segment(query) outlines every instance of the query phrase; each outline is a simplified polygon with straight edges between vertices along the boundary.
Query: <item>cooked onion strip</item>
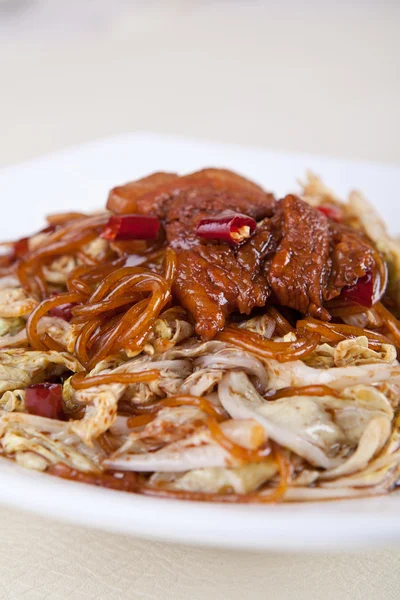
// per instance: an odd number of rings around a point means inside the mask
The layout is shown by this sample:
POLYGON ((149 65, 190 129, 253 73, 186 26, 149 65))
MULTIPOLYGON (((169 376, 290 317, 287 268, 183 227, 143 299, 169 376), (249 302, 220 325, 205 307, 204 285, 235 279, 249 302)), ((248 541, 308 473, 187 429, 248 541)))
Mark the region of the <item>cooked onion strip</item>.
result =
POLYGON ((356 304, 343 304, 343 306, 338 305, 336 306, 327 306, 327 308, 332 317, 344 317, 361 314, 366 312, 366 308, 360 305, 356 304))
POLYGON ((36 280, 36 290, 32 288, 32 282, 43 264, 58 256, 66 254, 73 254, 80 251, 83 246, 98 237, 100 231, 107 219, 107 215, 99 215, 99 216, 75 220, 64 228, 57 230, 52 234, 48 235, 44 241, 34 250, 30 252, 27 256, 20 260, 17 269, 17 273, 22 285, 29 292, 34 291, 38 292, 38 285, 36 280))
POLYGON ((382 344, 391 344, 390 340, 382 334, 377 332, 351 325, 341 324, 335 324, 322 322, 308 316, 306 319, 297 321, 297 326, 298 330, 306 329, 319 334, 324 338, 332 342, 338 342, 347 339, 363 336, 367 337, 369 341, 369 346, 374 349, 380 349, 382 344))
POLYGON ((310 385, 308 386, 290 387, 282 388, 266 395, 265 398, 270 401, 276 400, 282 398, 305 395, 306 396, 316 396, 320 397, 325 396, 330 396, 334 397, 339 398, 341 397, 338 391, 333 389, 328 386, 324 385, 310 385))
POLYGON ((176 272, 176 256, 172 249, 167 249, 165 256, 165 277, 146 269, 135 267, 125 267, 115 268, 106 274, 107 270, 97 265, 93 267, 79 267, 69 279, 69 288, 77 290, 45 300, 31 313, 27 326, 28 340, 34 349, 45 350, 50 347, 37 334, 38 321, 54 307, 67 303, 79 303, 71 310, 74 316, 73 323, 83 324, 75 344, 75 351, 79 359, 89 370, 108 355, 117 353, 128 348, 132 350, 139 350, 144 343, 155 321, 171 297, 171 288, 176 272), (126 313, 116 314, 110 319, 110 313, 127 306, 126 313), (91 291, 91 285, 101 280, 95 291, 91 291))
POLYGON ((38 326, 40 319, 48 313, 52 309, 63 304, 68 303, 78 302, 82 300, 82 295, 75 293, 69 293, 50 298, 43 301, 33 310, 28 319, 26 327, 28 340, 30 344, 34 349, 47 351, 48 347, 43 339, 39 337, 38 326))
POLYGON ((92 320, 86 323, 81 330, 76 340, 74 350, 75 353, 82 365, 87 365, 89 362, 89 350, 91 346, 92 337, 101 325, 103 321, 103 317, 97 317, 92 320))
POLYGON ((259 357, 267 359, 274 359, 280 362, 286 362, 297 359, 306 357, 313 352, 318 345, 320 340, 320 336, 317 332, 310 335, 300 335, 298 340, 294 342, 281 342, 267 341, 258 334, 235 328, 231 326, 227 328, 216 336, 216 339, 233 345, 254 353, 259 357))
POLYGON ((89 296, 92 292, 92 286, 103 280, 105 276, 109 275, 110 273, 125 265, 126 259, 127 258, 123 257, 118 259, 98 265, 93 266, 83 265, 75 268, 70 274, 67 279, 67 289, 72 292, 75 291, 80 292, 82 291, 81 286, 84 286, 84 293, 89 296))
POLYGON ((278 336, 279 335, 283 336, 291 332, 295 332, 295 329, 283 315, 278 311, 276 307, 272 306, 269 306, 266 311, 274 320, 276 324, 278 336))
POLYGON ((150 382, 155 380, 160 377, 160 372, 156 370, 149 370, 141 373, 111 373, 87 377, 84 373, 75 374, 71 379, 71 384, 73 388, 77 390, 86 389, 93 387, 115 383, 130 385, 132 384, 150 382))

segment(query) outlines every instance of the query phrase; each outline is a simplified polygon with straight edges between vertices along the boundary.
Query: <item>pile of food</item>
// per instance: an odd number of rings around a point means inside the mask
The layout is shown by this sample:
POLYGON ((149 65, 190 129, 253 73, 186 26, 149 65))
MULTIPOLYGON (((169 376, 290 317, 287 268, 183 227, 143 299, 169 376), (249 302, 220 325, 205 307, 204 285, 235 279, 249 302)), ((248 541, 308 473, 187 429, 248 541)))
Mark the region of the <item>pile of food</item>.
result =
POLYGON ((291 194, 279 200, 254 183, 228 170, 207 169, 185 176, 160 172, 111 190, 105 211, 94 214, 69 213, 49 215, 46 229, 4 246, 0 261, 0 454, 22 465, 60 477, 153 496, 228 502, 265 502, 328 499, 382 494, 394 490, 400 477, 400 366, 397 358, 400 347, 400 247, 388 235, 382 222, 361 194, 355 192, 343 203, 315 176, 309 175, 299 196, 291 194))

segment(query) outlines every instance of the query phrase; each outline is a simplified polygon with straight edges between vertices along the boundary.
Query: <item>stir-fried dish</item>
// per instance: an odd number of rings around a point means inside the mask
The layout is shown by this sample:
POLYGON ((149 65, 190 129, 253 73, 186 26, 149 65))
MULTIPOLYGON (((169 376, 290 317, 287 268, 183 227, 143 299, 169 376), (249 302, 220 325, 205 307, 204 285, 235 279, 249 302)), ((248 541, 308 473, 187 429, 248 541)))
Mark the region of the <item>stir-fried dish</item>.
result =
POLYGON ((391 239, 377 214, 360 193, 352 192, 347 202, 340 201, 316 176, 309 174, 300 194, 277 199, 254 183, 228 170, 207 169, 185 176, 160 172, 111 190, 105 210, 94 214, 69 213, 49 215, 46 229, 4 246, 0 261, 0 454, 20 465, 64 478, 151 496, 230 502, 266 502, 344 498, 382 494, 394 490, 400 477, 400 322, 400 247, 391 239))

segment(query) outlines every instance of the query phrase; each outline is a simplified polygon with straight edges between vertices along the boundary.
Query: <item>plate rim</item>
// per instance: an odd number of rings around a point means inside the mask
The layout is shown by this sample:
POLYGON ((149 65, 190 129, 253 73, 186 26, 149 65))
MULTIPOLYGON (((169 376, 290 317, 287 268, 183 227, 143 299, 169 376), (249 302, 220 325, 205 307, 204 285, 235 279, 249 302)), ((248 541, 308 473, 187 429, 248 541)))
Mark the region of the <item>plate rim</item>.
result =
POLYGON ((154 541, 160 541, 207 547, 254 551, 306 551, 357 549, 372 545, 379 546, 398 544, 400 537, 400 520, 395 518, 400 513, 400 499, 393 496, 377 497, 362 499, 364 510, 359 510, 360 500, 344 500, 324 502, 257 505, 233 505, 154 498, 132 493, 101 488, 84 483, 61 479, 47 474, 28 470, 0 456, 0 480, 1 484, 0 504, 71 524, 154 541), (113 521, 107 521, 110 505, 114 514, 113 521), (323 512, 312 511, 322 505, 326 508, 323 512), (396 509, 382 512, 382 499, 387 509, 396 509), (233 529, 233 523, 241 524, 233 529))

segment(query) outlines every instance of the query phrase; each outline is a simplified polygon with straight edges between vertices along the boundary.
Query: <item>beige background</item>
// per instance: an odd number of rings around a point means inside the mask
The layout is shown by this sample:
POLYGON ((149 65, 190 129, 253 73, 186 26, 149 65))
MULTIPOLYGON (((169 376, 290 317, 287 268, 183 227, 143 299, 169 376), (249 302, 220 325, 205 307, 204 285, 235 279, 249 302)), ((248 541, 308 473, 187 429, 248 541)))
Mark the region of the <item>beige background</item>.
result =
POLYGON ((91 21, 92 29, 84 35, 82 31, 73 32, 73 23, 62 12, 60 25, 50 10, 47 34, 29 11, 25 19, 8 19, 9 29, 0 29, 0 164, 13 162, 89 139, 126 131, 142 129, 191 135, 220 140, 256 144, 284 150, 303 151, 400 163, 399 109, 400 81, 400 42, 398 31, 400 20, 400 3, 395 0, 353 0, 347 1, 308 0, 195 2, 190 0, 169 3, 146 0, 135 10, 122 1, 119 10, 91 21))
POLYGON ((3 511, 0 523, 2 532, 1 542, 0 599, 69 600, 290 600, 399 600, 399 585, 400 553, 388 549, 377 553, 301 555, 280 555, 231 552, 182 547, 134 540, 120 536, 108 535, 65 525, 60 525, 38 518, 27 518, 13 511, 3 511))
MULTIPOLYGON (((400 83, 400 38, 398 34, 400 7, 398 2, 239 2, 104 2, 88 7, 86 2, 20 2, 21 13, 13 12, 10 1, 0 0, 0 166, 13 163, 70 145, 115 133, 143 129, 267 146, 290 151, 303 151, 400 163, 399 109, 400 83)), ((145 599, 150 600, 226 599, 367 600, 398 600, 400 593, 400 551, 390 549, 372 553, 286 556, 218 551, 149 543, 58 524, 3 508, 0 513, 0 599, 65 600, 145 599)), ((2 210, 6 207, 6 199, 0 198, 2 210)))

